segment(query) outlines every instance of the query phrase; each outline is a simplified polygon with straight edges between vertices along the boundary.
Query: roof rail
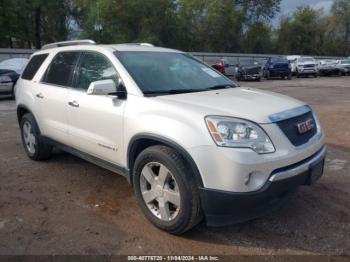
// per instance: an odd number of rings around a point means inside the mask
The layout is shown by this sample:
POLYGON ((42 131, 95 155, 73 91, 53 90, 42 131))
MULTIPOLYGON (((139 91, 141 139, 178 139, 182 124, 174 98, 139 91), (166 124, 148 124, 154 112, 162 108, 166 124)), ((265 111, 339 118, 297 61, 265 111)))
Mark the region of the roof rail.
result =
POLYGON ((76 45, 95 45, 96 43, 95 41, 91 40, 74 40, 72 41, 66 41, 58 42, 47 44, 43 46, 42 46, 41 50, 49 49, 57 47, 71 46, 76 45))
POLYGON ((149 43, 125 43, 125 45, 137 45, 141 46, 154 47, 154 45, 149 43))

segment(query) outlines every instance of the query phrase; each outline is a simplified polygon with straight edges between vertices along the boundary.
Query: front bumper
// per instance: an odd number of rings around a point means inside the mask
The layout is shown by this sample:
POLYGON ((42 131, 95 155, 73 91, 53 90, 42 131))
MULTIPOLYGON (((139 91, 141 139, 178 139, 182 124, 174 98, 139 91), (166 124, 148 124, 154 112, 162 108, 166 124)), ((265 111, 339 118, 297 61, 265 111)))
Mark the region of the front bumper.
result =
POLYGON ((243 79, 246 80, 256 80, 261 78, 261 74, 257 73, 258 74, 250 74, 246 73, 248 74, 242 74, 243 79))
POLYGON ((0 83, 0 93, 8 93, 12 92, 13 84, 12 82, 7 82, 9 83, 0 83))
POLYGON ((301 74, 306 74, 304 75, 309 74, 317 74, 317 69, 315 68, 298 68, 298 73, 301 74))
POLYGON ((321 166, 322 168, 320 175, 322 175, 323 171, 324 160, 326 155, 326 149, 325 145, 322 149, 312 156, 297 163, 289 166, 278 169, 272 172, 268 180, 261 189, 253 192, 240 193, 236 193, 210 189, 201 188, 200 191, 201 204, 206 218, 207 225, 212 226, 218 226, 238 223, 252 219, 263 215, 283 205, 288 200, 288 196, 301 185, 309 185, 316 181, 320 176, 313 178, 311 176, 311 171, 314 166, 321 166))
POLYGON ((269 68, 270 76, 289 76, 291 73, 291 69, 283 68, 269 68))

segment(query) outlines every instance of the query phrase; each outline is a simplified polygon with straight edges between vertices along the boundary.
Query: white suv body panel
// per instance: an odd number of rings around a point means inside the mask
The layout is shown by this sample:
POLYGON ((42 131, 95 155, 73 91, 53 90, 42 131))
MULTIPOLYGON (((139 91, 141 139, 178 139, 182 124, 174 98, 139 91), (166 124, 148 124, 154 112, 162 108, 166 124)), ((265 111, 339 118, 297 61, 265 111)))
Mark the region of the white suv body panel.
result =
POLYGON ((128 45, 98 46, 89 46, 75 46, 63 47, 40 51, 34 54, 46 53, 50 54, 37 73, 32 81, 19 79, 16 97, 18 106, 24 106, 30 109, 37 121, 43 135, 62 143, 111 163, 128 168, 128 150, 131 140, 136 136, 142 134, 150 134, 161 137, 173 142, 185 149, 195 162, 199 170, 205 188, 236 192, 248 192, 258 190, 267 180, 273 170, 298 162, 313 155, 324 146, 324 137, 322 133, 305 146, 298 149, 292 145, 276 124, 271 123, 269 116, 273 114, 306 105, 301 102, 285 96, 257 90, 240 88, 205 92, 153 97, 145 97, 142 92, 128 72, 113 53, 117 50, 131 50, 179 52, 175 50, 149 47, 136 47, 128 45), (91 51, 100 53, 106 56, 117 70, 126 87, 128 95, 127 100, 120 100, 113 96, 95 96, 76 90, 39 83, 53 57, 59 52, 74 51, 91 51), (225 148, 216 146, 207 129, 204 118, 209 115, 219 115, 243 118, 260 124, 271 139, 277 151, 269 154, 258 154, 251 149, 243 148, 225 148), (253 183, 245 184, 247 177, 249 173, 253 173, 253 183), (79 104, 79 108, 69 107, 68 102, 74 100, 79 104), (37 94, 42 94, 44 99, 37 98, 37 94))

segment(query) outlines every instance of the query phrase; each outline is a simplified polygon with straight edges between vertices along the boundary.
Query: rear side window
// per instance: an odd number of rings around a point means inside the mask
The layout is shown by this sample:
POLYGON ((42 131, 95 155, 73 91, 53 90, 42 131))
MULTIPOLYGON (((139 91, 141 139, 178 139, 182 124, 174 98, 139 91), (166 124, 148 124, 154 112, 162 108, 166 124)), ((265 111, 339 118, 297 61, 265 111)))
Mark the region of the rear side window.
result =
POLYGON ((22 74, 22 79, 31 80, 32 80, 38 70, 47 57, 49 55, 47 54, 39 54, 41 55, 36 55, 31 58, 28 64, 22 74))
POLYGON ((73 73, 79 57, 81 52, 61 52, 56 55, 53 59, 45 74, 44 78, 42 82, 56 85, 63 86, 71 87, 72 83, 73 73))

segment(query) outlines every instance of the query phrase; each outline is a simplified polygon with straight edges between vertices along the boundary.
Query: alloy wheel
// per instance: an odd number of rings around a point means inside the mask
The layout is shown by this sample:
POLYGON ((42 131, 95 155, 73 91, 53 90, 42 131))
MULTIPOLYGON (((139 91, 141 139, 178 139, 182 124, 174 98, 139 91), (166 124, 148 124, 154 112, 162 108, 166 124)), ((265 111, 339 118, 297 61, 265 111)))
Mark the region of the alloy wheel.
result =
POLYGON ((23 137, 25 145, 30 154, 35 154, 36 148, 36 139, 34 134, 33 131, 31 124, 29 122, 25 122, 23 126, 23 137))
POLYGON ((140 181, 140 186, 143 200, 151 213, 158 218, 163 221, 170 221, 175 219, 179 213, 181 201, 181 197, 178 185, 175 178, 168 168, 164 165, 160 163, 156 162, 150 162, 144 166, 141 172, 140 181))

